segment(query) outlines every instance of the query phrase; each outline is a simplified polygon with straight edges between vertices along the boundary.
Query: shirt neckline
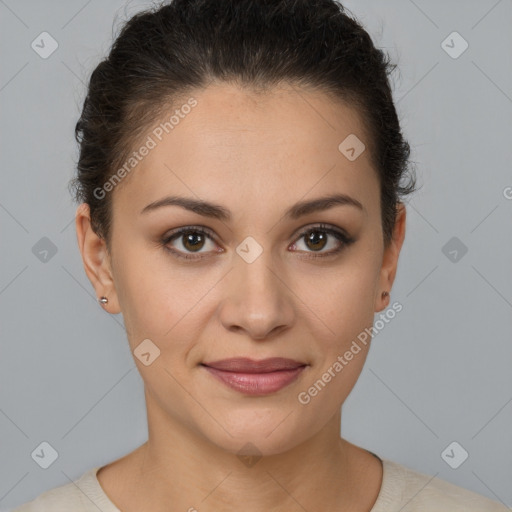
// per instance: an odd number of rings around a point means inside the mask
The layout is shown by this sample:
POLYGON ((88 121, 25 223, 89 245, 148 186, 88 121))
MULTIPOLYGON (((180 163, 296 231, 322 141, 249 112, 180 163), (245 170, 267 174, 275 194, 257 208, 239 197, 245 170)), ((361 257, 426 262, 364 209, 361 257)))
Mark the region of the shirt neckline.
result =
MULTIPOLYGON (((375 502, 369 512, 380 512, 386 510, 385 506, 388 505, 393 494, 393 483, 391 475, 394 467, 393 463, 387 459, 383 459, 371 451, 367 451, 381 461, 382 467, 382 482, 375 502)), ((92 489, 102 507, 103 512, 121 512, 102 488, 97 477, 97 473, 104 466, 95 466, 83 476, 84 480, 89 482, 93 489, 92 489)))

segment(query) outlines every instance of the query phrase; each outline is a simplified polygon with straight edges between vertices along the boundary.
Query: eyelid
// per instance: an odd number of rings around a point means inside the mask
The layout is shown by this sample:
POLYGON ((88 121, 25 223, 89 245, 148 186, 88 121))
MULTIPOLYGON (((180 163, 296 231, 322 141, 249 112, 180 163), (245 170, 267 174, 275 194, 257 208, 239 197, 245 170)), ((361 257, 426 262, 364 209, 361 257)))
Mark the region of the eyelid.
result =
POLYGON ((199 225, 187 225, 180 227, 176 228, 165 233, 162 237, 163 240, 168 240, 174 236, 190 231, 196 232, 200 232, 208 235, 214 238, 216 237, 215 233, 209 228, 199 225))
POLYGON ((294 235, 294 241, 306 234, 316 229, 328 232, 333 232, 342 236, 348 239, 352 237, 342 228, 329 224, 320 222, 320 223, 307 224, 303 226, 296 231, 294 235))

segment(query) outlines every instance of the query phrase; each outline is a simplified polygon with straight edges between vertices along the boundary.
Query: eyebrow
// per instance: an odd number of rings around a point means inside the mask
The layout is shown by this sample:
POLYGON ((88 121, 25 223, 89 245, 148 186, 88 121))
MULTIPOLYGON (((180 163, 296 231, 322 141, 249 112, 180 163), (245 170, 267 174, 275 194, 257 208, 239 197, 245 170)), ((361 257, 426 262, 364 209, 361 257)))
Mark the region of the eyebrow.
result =
MULTIPOLYGON (((232 217, 231 212, 223 206, 202 200, 177 196, 169 196, 148 204, 139 212, 142 214, 167 206, 178 206, 202 216, 214 218, 224 221, 230 221, 232 217)), ((302 201, 297 203, 287 210, 284 215, 285 218, 294 220, 311 213, 322 211, 326 210, 335 206, 346 205, 355 207, 362 211, 365 211, 364 206, 357 200, 346 194, 335 194, 307 201, 302 201)))

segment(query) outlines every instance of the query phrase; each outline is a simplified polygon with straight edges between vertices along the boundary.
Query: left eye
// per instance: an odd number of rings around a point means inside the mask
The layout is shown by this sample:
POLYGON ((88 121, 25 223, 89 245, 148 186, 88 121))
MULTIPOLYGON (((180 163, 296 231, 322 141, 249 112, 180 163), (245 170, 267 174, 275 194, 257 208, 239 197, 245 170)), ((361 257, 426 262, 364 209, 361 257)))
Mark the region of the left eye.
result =
MULTIPOLYGON (((313 253, 317 253, 323 249, 329 248, 329 238, 334 238, 335 240, 331 241, 331 250, 326 250, 318 256, 330 255, 339 252, 344 246, 350 244, 350 239, 341 232, 325 227, 313 227, 301 233, 297 240, 306 246, 306 252, 312 251, 313 253)), ((297 242, 292 245, 296 248, 298 244, 297 242)), ((311 255, 315 258, 316 254, 311 255)))

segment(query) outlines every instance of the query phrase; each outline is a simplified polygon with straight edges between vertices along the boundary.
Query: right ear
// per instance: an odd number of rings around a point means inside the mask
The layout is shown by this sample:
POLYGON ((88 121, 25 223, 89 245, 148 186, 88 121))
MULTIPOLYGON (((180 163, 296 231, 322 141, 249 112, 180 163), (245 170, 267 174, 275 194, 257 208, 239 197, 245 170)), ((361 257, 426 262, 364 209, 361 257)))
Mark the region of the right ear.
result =
POLYGON ((75 219, 77 239, 85 271, 89 279, 95 290, 97 299, 103 296, 108 297, 108 303, 102 307, 110 313, 116 314, 121 312, 115 287, 111 264, 111 259, 107 249, 106 242, 95 233, 91 225, 90 210, 88 203, 82 203, 77 207, 75 219))

